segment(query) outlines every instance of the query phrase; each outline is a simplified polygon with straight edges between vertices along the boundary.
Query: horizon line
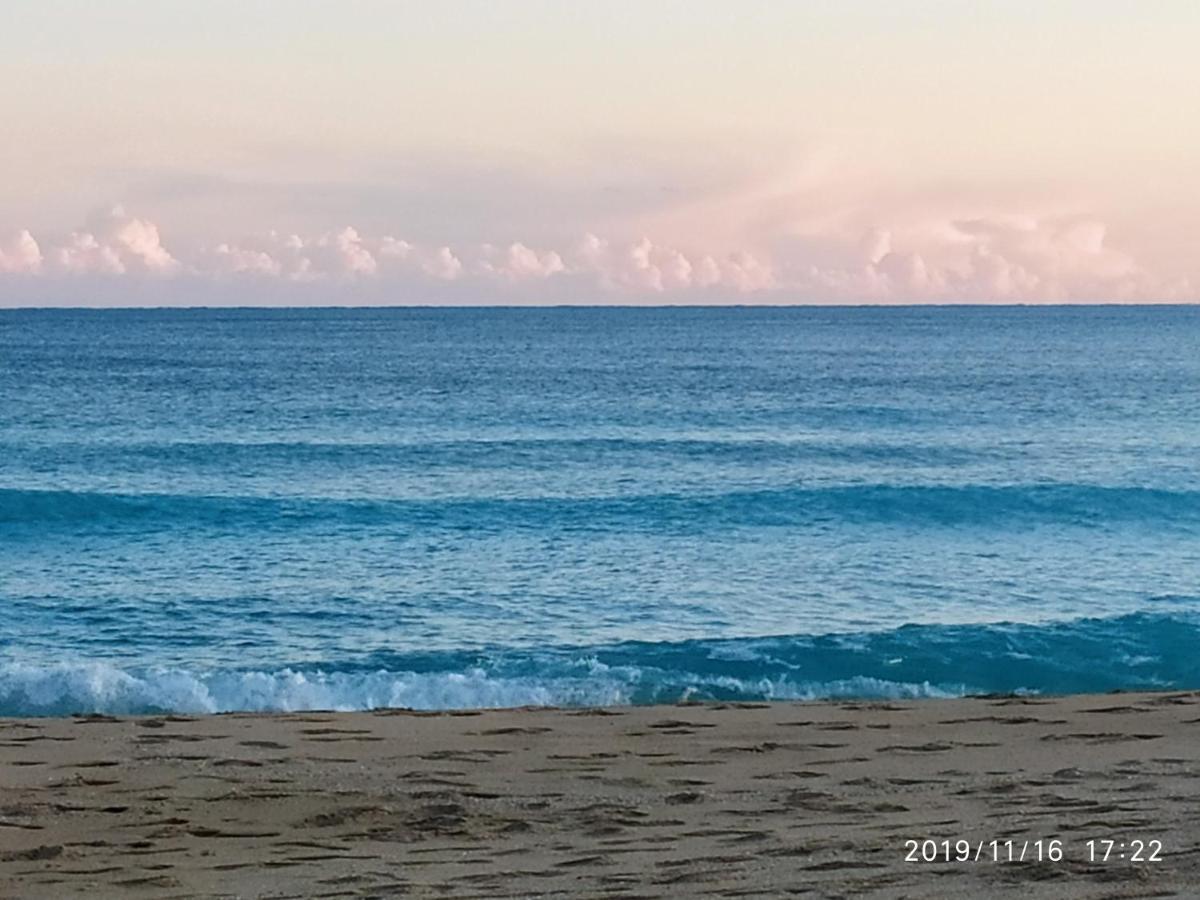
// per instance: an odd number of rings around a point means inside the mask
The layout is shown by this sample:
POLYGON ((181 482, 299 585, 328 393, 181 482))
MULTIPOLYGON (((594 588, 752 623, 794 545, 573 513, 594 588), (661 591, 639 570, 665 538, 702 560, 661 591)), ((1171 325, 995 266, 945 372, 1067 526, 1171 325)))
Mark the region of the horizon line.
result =
POLYGON ((389 310, 620 310, 823 309, 987 309, 1144 308, 1200 308, 1200 301, 1141 301, 1097 300, 1084 302, 920 302, 914 303, 850 302, 770 303, 572 303, 540 304, 536 303, 484 304, 456 303, 421 304, 312 304, 294 305, 278 304, 82 305, 34 305, 0 306, 0 313, 15 312, 89 312, 214 311, 389 310))

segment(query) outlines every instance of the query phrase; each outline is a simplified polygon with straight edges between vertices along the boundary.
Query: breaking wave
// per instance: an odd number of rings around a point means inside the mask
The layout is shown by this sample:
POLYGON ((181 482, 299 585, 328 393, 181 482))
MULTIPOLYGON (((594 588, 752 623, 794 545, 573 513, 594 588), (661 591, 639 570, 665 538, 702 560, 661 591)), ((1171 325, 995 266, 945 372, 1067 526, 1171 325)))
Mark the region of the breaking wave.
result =
POLYGON ((0 664, 0 715, 129 714, 151 712, 210 713, 238 711, 353 710, 390 707, 436 710, 533 706, 605 706, 703 700, 734 701, 944 697, 997 692, 1067 693, 1200 687, 1200 616, 1136 614, 1121 617, 1035 625, 908 626, 881 633, 810 635, 655 643, 633 642, 589 648, 560 647, 538 650, 407 654, 375 653, 360 659, 313 666, 282 666, 271 671, 121 666, 109 661, 67 661, 50 664, 11 661, 0 664))

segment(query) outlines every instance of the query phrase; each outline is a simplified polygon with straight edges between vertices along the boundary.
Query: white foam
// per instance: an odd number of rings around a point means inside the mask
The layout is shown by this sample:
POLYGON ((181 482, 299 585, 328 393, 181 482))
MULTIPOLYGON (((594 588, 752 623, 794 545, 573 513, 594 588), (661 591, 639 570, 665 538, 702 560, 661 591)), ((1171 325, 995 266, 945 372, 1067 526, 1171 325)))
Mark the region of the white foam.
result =
POLYGON ((60 715, 75 712, 134 713, 155 710, 195 713, 245 711, 356 710, 389 707, 424 709, 491 708, 561 705, 621 705, 629 702, 628 681, 601 677, 548 680, 494 677, 480 669, 445 673, 379 672, 301 672, 296 670, 194 673, 169 668, 132 673, 101 662, 39 666, 13 663, 0 666, 0 712, 9 714, 60 715))
POLYGON ((771 700, 803 700, 857 697, 903 698, 957 696, 966 692, 966 687, 884 681, 868 677, 826 682, 796 682, 785 680, 754 680, 660 672, 652 679, 635 667, 609 667, 592 660, 576 660, 552 677, 499 676, 479 668, 458 672, 305 672, 293 670, 192 672, 165 668, 131 672, 102 662, 63 663, 47 666, 18 663, 0 664, 0 715, 64 715, 72 713, 129 714, 162 711, 197 714, 242 711, 357 710, 392 707, 430 710, 532 706, 624 706, 637 700, 663 702, 718 695, 771 700))
POLYGON ((853 678, 822 682, 790 683, 772 684, 773 690, 764 694, 768 699, 789 700, 812 700, 866 698, 901 699, 940 698, 960 697, 973 691, 966 685, 935 685, 929 682, 898 682, 863 676, 857 676, 853 678))

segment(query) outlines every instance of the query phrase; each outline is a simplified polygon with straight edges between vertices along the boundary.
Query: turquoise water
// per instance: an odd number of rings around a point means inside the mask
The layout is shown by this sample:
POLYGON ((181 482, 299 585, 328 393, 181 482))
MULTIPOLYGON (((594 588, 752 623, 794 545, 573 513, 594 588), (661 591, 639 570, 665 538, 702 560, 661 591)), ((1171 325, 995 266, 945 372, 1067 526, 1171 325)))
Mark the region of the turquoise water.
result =
POLYGON ((1055 692, 1200 685, 1200 308, 1091 307, 1083 308, 0 311, 0 713, 404 706, 421 708, 844 696, 934 696, 1017 690, 1055 692))

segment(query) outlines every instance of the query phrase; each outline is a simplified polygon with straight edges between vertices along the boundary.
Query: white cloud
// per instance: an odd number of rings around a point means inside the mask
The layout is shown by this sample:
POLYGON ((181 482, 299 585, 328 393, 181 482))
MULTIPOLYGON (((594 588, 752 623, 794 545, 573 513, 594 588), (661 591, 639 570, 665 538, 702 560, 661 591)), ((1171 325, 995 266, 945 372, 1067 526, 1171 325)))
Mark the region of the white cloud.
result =
POLYGON ((377 264, 374 256, 364 245, 363 241, 357 230, 352 227, 346 227, 335 234, 322 236, 315 242, 314 249, 319 252, 330 251, 333 255, 333 260, 329 268, 348 275, 373 275, 377 269, 377 264))
POLYGON ((212 256, 212 270, 214 274, 231 274, 250 273, 267 276, 276 277, 282 275, 282 266, 279 261, 263 250, 233 247, 225 242, 214 248, 212 256))
POLYGON ((158 229, 154 224, 142 219, 132 218, 114 224, 113 241, 119 252, 127 259, 131 258, 139 262, 146 271, 162 273, 167 273, 177 269, 178 263, 162 245, 158 229))
POLYGON ((68 243, 55 249, 53 259, 56 266, 67 272, 79 274, 85 273, 122 274, 126 272, 126 267, 118 250, 110 245, 101 243, 91 232, 73 232, 68 243))
POLYGON ((156 225, 146 220, 128 216, 119 204, 95 219, 89 230, 74 231, 65 243, 55 247, 51 257, 55 266, 65 272, 77 274, 91 273, 117 275, 131 272, 162 275, 175 274, 180 268, 180 264, 163 245, 156 225))
POLYGON ((889 228, 870 227, 858 234, 812 242, 816 249, 807 254, 803 241, 788 246, 798 262, 785 259, 775 288, 811 301, 936 302, 1038 302, 1176 300, 1192 297, 1189 284, 1156 278, 1139 266, 1129 254, 1109 246, 1105 224, 1090 218, 995 215, 898 223, 889 228))
POLYGON ((677 248, 657 243, 646 236, 628 244, 616 244, 592 234, 587 234, 574 251, 578 270, 592 274, 602 287, 629 294, 678 292, 692 289, 721 288, 738 294, 770 290, 778 285, 772 265, 746 250, 716 256, 709 254, 688 254, 677 248))
POLYGON ((557 278, 569 278, 574 290, 583 284, 621 300, 702 293, 709 298, 760 298, 774 302, 989 302, 1186 300, 1196 298, 1193 284, 1156 278, 1126 252, 1111 245, 1105 223, 1093 217, 977 213, 970 215, 910 215, 850 226, 847 219, 823 228, 803 227, 771 248, 683 248, 645 235, 633 240, 586 234, 572 246, 539 247, 520 241, 455 248, 385 235, 376 237, 352 227, 310 235, 273 232, 224 241, 177 257, 164 244, 158 226, 116 207, 65 238, 40 240, 24 230, 0 245, 0 273, 25 273, 50 278, 68 275, 173 276, 202 280, 252 277, 296 283, 429 285, 456 282, 465 290, 510 301, 546 298, 557 278))
POLYGON ((427 275, 438 280, 451 281, 456 280, 463 273, 463 264, 448 246, 443 246, 438 249, 421 263, 421 270, 427 275))
POLYGON ((294 234, 268 233, 219 244, 210 251, 203 251, 194 269, 198 275, 233 275, 244 274, 274 277, 296 282, 309 282, 330 279, 352 280, 362 277, 373 277, 380 269, 375 253, 354 227, 346 227, 336 232, 328 232, 309 238, 294 234))
POLYGON ((407 259, 414 249, 412 244, 406 241, 389 236, 385 236, 380 240, 379 254, 384 257, 388 257, 401 260, 407 259))
POLYGON ((540 252, 518 242, 511 244, 506 250, 501 251, 489 244, 484 245, 481 252, 480 272, 510 281, 518 281, 526 279, 543 279, 566 271, 566 267, 560 255, 554 251, 540 252))
POLYGON ((39 245, 28 230, 22 230, 7 242, 0 244, 0 273, 36 273, 41 269, 43 258, 39 245))

